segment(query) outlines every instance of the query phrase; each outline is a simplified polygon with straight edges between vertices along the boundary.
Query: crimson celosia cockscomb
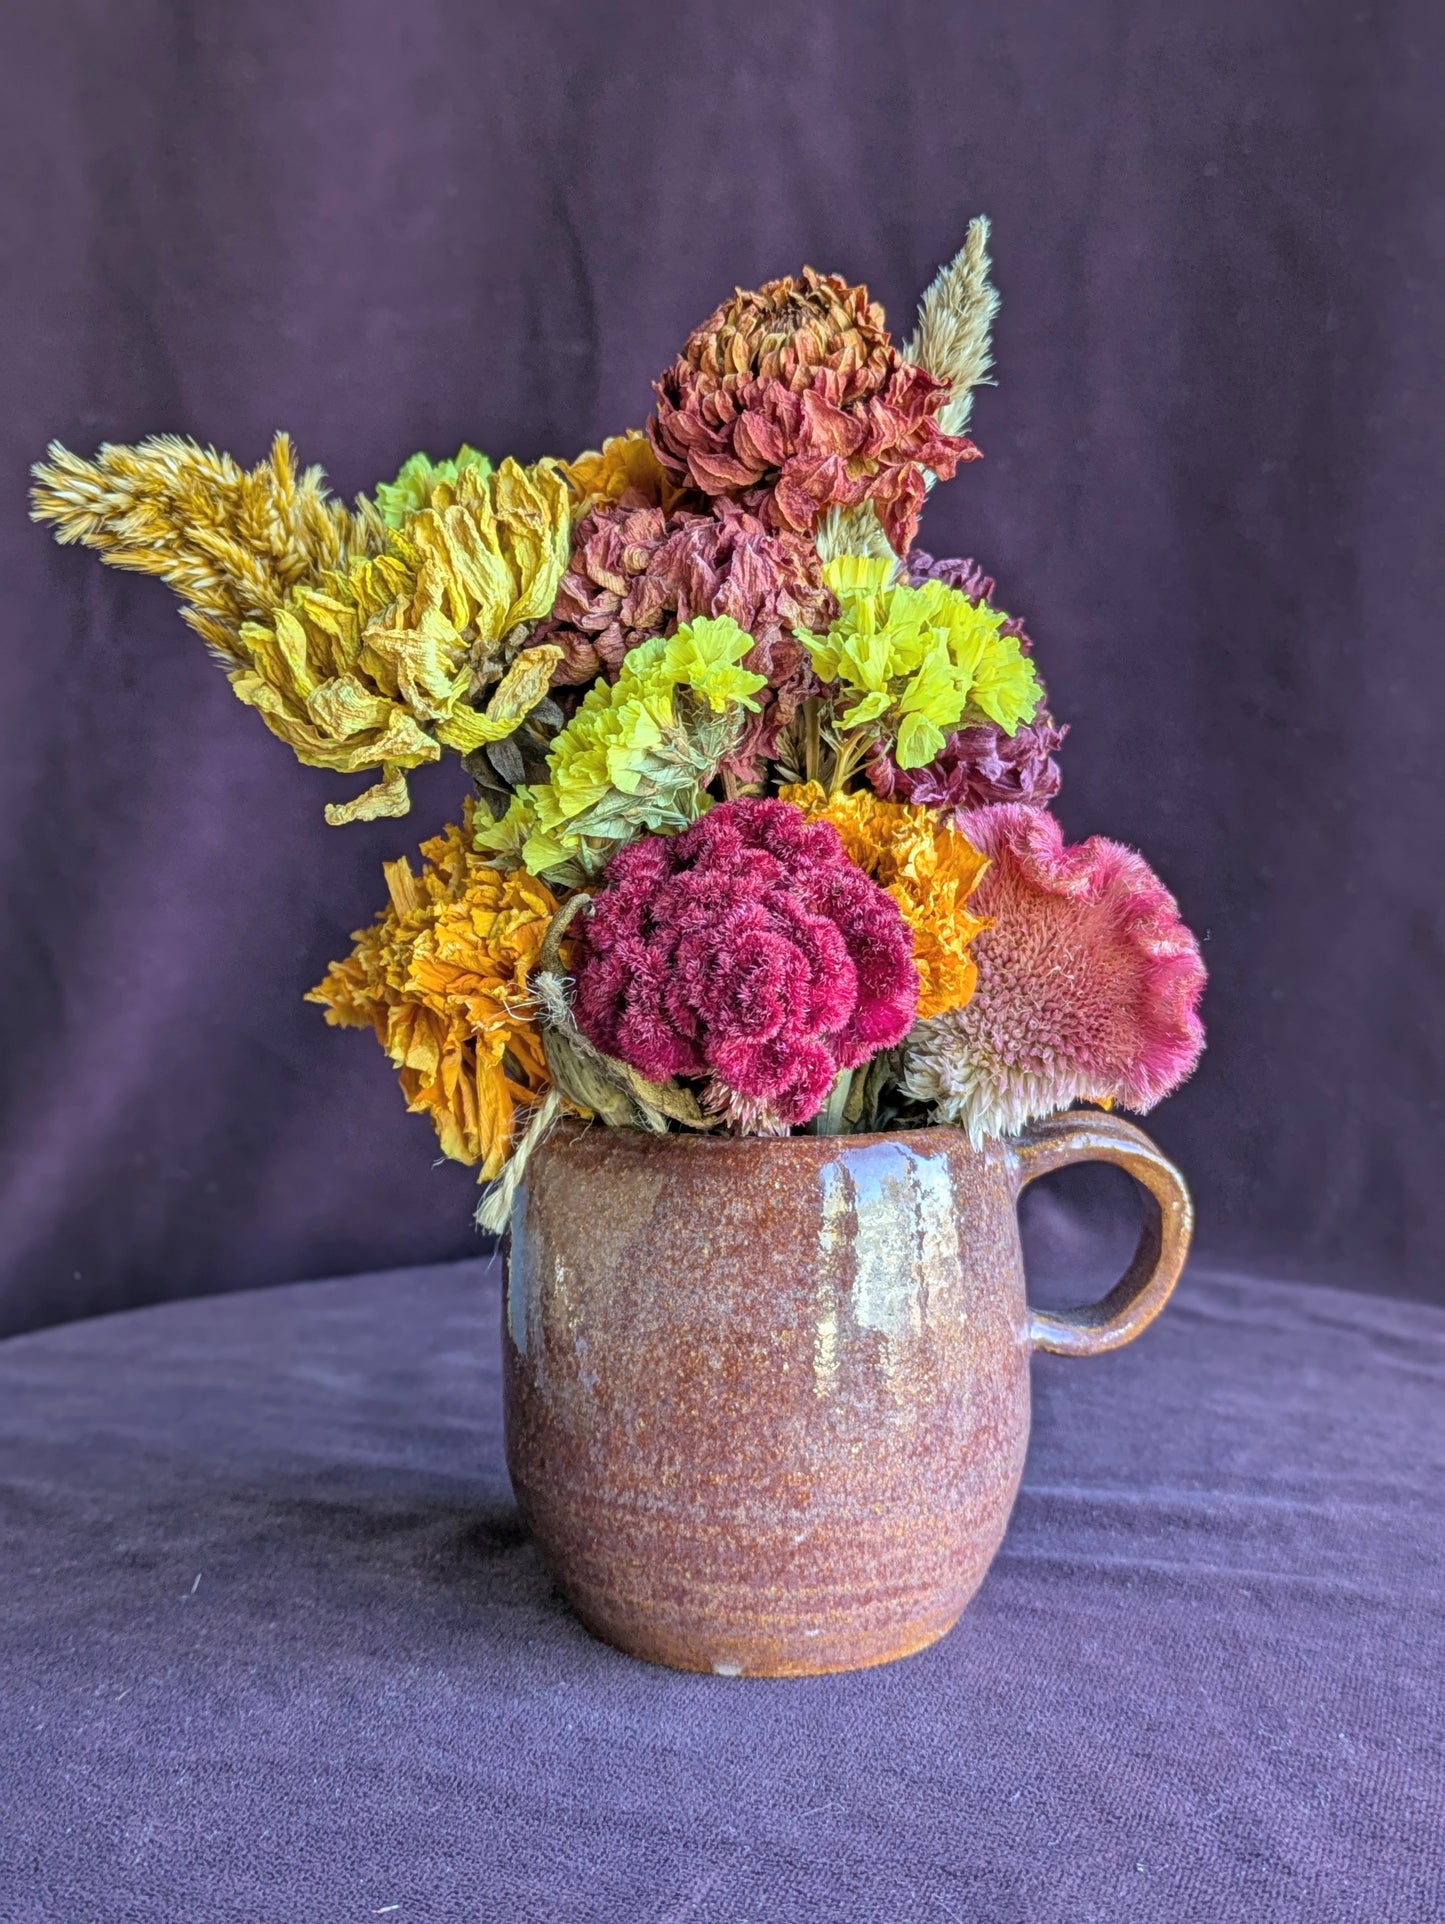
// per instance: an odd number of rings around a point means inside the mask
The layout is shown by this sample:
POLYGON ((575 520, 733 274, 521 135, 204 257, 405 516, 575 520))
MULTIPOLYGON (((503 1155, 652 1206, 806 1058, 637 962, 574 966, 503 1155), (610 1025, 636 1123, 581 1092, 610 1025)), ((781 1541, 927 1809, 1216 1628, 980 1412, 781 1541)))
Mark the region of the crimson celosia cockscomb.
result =
POLYGON ((580 934, 573 1009, 579 1029, 596 1047, 659 1082, 675 1076, 709 1078, 710 1095, 766 1107, 777 1125, 804 1124, 820 1110, 838 1073, 901 1041, 914 1020, 919 985, 911 939, 896 903, 849 860, 836 829, 781 801, 747 799, 718 806, 680 835, 641 837, 612 858, 580 934))
POLYGON ((979 978, 969 1004, 917 1025, 907 1044, 902 1085, 907 1095, 932 1107, 941 1120, 962 1124, 976 1144, 1085 1099, 1145 1112, 1192 1072, 1205 1040, 1196 1007, 1206 978, 1196 939, 1180 920, 1175 900, 1139 854, 1102 836, 1065 846, 1057 819, 1043 809, 1011 804, 963 812, 955 819, 966 838, 991 864, 969 905, 993 924, 971 944, 979 978))

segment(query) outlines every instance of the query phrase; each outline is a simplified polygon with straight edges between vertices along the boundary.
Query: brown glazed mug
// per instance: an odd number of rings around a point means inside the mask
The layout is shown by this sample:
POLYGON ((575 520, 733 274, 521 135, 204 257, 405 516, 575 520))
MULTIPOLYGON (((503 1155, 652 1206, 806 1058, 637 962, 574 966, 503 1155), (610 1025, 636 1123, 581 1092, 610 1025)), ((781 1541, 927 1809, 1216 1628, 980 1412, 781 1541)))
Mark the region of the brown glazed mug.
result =
POLYGON ((535 1154, 512 1212, 504 1318, 507 1461, 520 1510, 577 1616, 601 1639, 651 1662, 720 1674, 787 1676, 865 1667, 913 1653, 947 1633, 978 1586, 1004 1534, 1022 1473, 1029 1426, 1031 1349, 1092 1356, 1131 1341, 1164 1306, 1187 1255, 1193 1213, 1183 1178, 1139 1129, 1106 1113, 1080 1110, 1039 1123, 1018 1140, 974 1148, 952 1127, 864 1136, 725 1139, 570 1125, 535 1154), (1049 1171, 1089 1159, 1119 1164, 1143 1186, 1148 1207, 1138 1250, 1125 1276, 1100 1304, 1061 1313, 1028 1309, 1015 1203, 1023 1186, 1049 1171))

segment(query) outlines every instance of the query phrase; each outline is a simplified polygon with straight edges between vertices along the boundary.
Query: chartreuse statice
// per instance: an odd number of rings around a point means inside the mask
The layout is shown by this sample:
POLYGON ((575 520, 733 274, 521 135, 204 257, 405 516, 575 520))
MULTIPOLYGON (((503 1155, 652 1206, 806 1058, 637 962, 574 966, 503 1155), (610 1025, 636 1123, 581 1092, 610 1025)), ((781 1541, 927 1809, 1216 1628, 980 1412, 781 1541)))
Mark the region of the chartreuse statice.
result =
POLYGON ((735 741, 767 678, 740 665, 754 639, 726 616, 683 623, 671 637, 657 636, 626 654, 616 683, 596 682, 550 748, 546 782, 522 787, 501 821, 476 827, 476 844, 506 859, 519 860, 533 873, 573 882, 597 873, 617 847, 644 832, 672 832, 695 820, 709 804, 704 790, 735 741))
POLYGON ((839 602, 839 613, 824 635, 797 632, 821 681, 838 686, 835 713, 840 729, 867 742, 888 741, 899 768, 926 766, 940 753, 949 733, 969 719, 994 721, 1011 733, 1034 716, 1042 694, 1032 663, 1021 652, 1017 638, 1000 632, 1009 617, 935 580, 916 588, 897 583, 891 559, 848 554, 824 563, 823 580, 839 602))

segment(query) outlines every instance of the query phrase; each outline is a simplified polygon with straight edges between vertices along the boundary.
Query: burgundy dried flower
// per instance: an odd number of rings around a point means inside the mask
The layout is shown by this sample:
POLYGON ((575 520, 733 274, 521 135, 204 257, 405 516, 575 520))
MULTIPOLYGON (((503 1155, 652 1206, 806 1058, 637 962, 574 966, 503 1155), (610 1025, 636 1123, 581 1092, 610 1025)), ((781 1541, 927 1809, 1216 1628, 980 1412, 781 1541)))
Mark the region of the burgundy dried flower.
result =
POLYGON ((1042 808, 1058 794, 1061 784, 1060 766, 1054 758, 1068 730, 1054 723, 1046 711, 1042 711, 1010 737, 997 723, 985 722, 952 733, 933 763, 915 770, 901 770, 886 749, 877 750, 866 767, 873 789, 882 799, 920 804, 944 810, 970 809, 993 804, 1022 803, 1042 808))
POLYGON ((719 805, 679 836, 644 836, 612 857, 586 923, 575 973, 575 1016, 582 1033, 601 1050, 630 1064, 651 1080, 704 1076, 787 1124, 805 1123, 821 1109, 837 1073, 900 1041, 912 1025, 919 990, 910 934, 894 901, 848 859, 836 830, 781 801, 747 799, 719 805))
POLYGON ((936 419, 949 388, 900 356, 865 288, 805 268, 801 277, 771 281, 755 292, 739 290, 691 335, 678 359, 654 385, 658 405, 647 429, 664 468, 707 494, 742 496, 774 527, 810 533, 826 509, 871 502, 889 539, 901 554, 913 538, 925 494, 925 469, 944 479, 979 452, 966 437, 946 435, 936 419))
MULTIPOLYGON (((931 765, 903 771, 883 748, 870 758, 866 773, 880 798, 955 810, 1018 802, 1043 807, 1059 793, 1062 777, 1055 757, 1068 731, 1042 709, 1011 737, 996 723, 984 721, 953 733, 931 765)), ((962 593, 975 605, 991 605, 995 583, 973 559, 936 559, 915 547, 906 558, 906 574, 912 587, 934 578, 962 593)), ((1033 646, 1020 618, 1012 617, 1002 625, 1001 632, 1018 638, 1022 653, 1031 655, 1033 646)))
POLYGON ((758 758, 774 754, 778 736, 804 699, 821 689, 804 648, 794 637, 795 628, 824 631, 836 612, 836 601, 823 584, 817 550, 801 535, 771 532, 757 516, 724 499, 713 514, 682 513, 669 517, 656 507, 606 506, 587 514, 577 527, 571 561, 549 620, 534 633, 532 641, 558 643, 565 651, 556 679, 561 684, 589 681, 602 671, 614 678, 628 649, 697 617, 729 615, 756 640, 743 665, 769 679, 742 743, 725 766, 742 780, 755 779, 758 758))

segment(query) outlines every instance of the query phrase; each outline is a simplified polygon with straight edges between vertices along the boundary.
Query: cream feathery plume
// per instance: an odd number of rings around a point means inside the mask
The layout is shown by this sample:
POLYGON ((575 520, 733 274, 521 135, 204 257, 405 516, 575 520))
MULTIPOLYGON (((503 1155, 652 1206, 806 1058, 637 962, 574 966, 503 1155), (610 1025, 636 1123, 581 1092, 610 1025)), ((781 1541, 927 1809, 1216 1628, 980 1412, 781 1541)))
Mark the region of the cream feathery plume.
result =
POLYGON ((992 364, 991 333, 1000 298, 989 280, 989 221, 980 215, 970 223, 963 248, 937 274, 921 299, 915 331, 902 351, 904 358, 950 386, 951 393, 937 415, 941 428, 950 435, 963 434, 970 417, 973 387, 986 382, 992 364))
POLYGON ((856 506, 830 509, 820 519, 815 537, 819 558, 825 562, 850 554, 890 560, 898 572, 899 560, 869 501, 856 506))

